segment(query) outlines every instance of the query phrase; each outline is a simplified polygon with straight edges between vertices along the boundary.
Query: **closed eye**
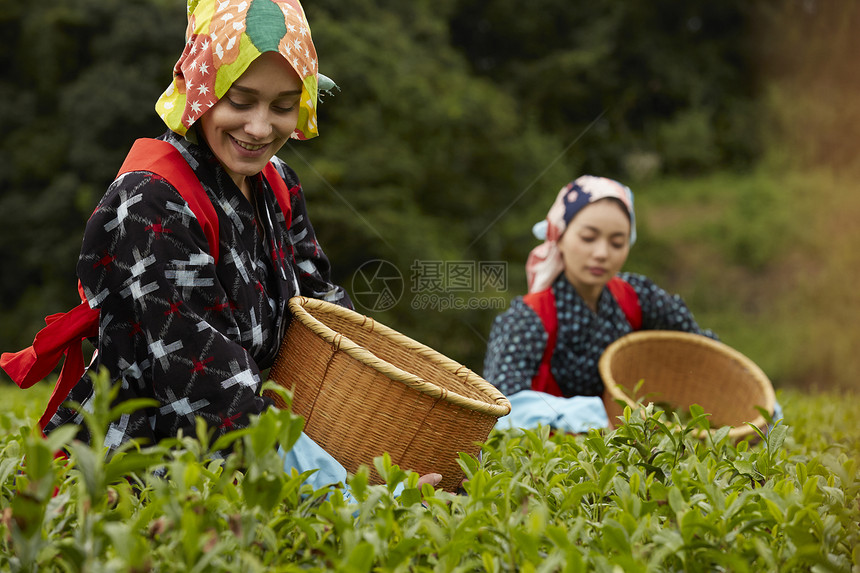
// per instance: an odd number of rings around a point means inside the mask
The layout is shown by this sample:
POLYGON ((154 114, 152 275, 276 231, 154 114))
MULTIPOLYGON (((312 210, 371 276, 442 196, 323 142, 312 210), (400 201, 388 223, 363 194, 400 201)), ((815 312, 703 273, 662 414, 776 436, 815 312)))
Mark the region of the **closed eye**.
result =
POLYGON ((236 101, 229 97, 226 97, 226 99, 231 106, 236 109, 241 110, 249 109, 252 105, 248 103, 241 103, 236 101))
POLYGON ((290 97, 279 97, 272 101, 272 109, 278 113, 289 113, 294 111, 299 105, 299 94, 290 93, 290 97))

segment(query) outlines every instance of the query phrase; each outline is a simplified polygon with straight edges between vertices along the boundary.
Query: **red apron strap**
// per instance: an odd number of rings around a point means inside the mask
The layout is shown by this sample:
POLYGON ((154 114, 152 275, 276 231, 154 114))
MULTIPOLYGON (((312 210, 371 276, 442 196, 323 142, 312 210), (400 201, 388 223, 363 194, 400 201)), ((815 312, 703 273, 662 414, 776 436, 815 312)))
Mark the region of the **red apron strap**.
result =
POLYGON ((46 318, 47 326, 37 333, 32 346, 15 353, 5 353, 0 356, 0 367, 22 388, 28 388, 46 377, 57 365, 65 353, 66 359, 49 403, 48 409, 39 422, 43 429, 73 387, 80 379, 84 372, 83 357, 81 346, 82 339, 98 335, 99 321, 99 310, 90 308, 87 302, 83 302, 67 313, 54 314, 46 318))
POLYGON ((98 321, 99 311, 90 308, 87 302, 83 302, 68 312, 46 316, 46 325, 36 336, 32 346, 15 353, 3 353, 0 359, 0 365, 21 388, 28 388, 44 378, 55 368, 63 354, 67 352, 69 346, 75 342, 79 343, 81 339, 98 335, 98 321))
MULTIPOLYGON (((551 371, 551 360, 557 342, 558 322, 555 298, 551 288, 542 291, 525 295, 522 300, 533 309, 541 320, 548 335, 548 341, 538 371, 532 381, 532 389, 558 396, 563 395, 551 371)), ((618 277, 614 277, 608 282, 607 287, 620 306, 633 330, 640 330, 642 325, 642 313, 637 294, 631 285, 618 277)))
POLYGON ((532 381, 532 390, 544 392, 556 396, 562 396, 560 389, 551 371, 551 360, 557 341, 558 322, 555 298, 551 287, 542 291, 528 294, 523 297, 524 303, 534 310, 541 320, 548 335, 547 344, 538 370, 532 381))
POLYGON ((285 225, 289 231, 291 221, 291 201, 289 191, 283 179, 278 172, 274 165, 270 161, 262 171, 263 175, 270 185, 283 213, 285 217, 285 225))
POLYGON ((147 138, 142 138, 135 141, 116 177, 132 171, 147 171, 156 174, 169 182, 180 194, 187 203, 203 229, 209 246, 209 252, 217 262, 219 255, 219 232, 217 215, 209 197, 187 161, 173 145, 165 141, 147 138))
POLYGON ((642 312, 637 293, 629 283, 618 277, 614 277, 607 283, 607 287, 620 306, 632 328, 635 332, 642 328, 642 312))
MULTIPOLYGON (((68 396, 72 389, 81 379, 85 370, 83 359, 82 338, 68 345, 64 363, 45 411, 39 421, 40 427, 43 431, 48 423, 68 396)), ((95 320, 95 335, 98 335, 98 313, 95 320)))

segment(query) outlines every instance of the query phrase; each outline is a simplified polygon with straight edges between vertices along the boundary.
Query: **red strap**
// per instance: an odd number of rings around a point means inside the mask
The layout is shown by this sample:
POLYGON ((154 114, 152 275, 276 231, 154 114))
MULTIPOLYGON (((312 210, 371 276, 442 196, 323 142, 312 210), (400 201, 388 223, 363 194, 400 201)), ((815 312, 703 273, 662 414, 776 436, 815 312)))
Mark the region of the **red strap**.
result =
POLYGON ((199 180, 187 162, 173 145, 165 141, 147 138, 142 138, 135 141, 116 177, 134 171, 146 171, 156 174, 169 182, 182 196, 202 227, 209 246, 209 252, 217 262, 219 256, 219 241, 218 218, 210 199, 199 180))
MULTIPOLYGON (((82 376, 84 371, 81 341, 85 338, 98 336, 99 327, 99 310, 90 308, 85 300, 69 312, 56 314, 46 317, 47 326, 37 333, 32 346, 15 353, 3 353, 0 357, 0 366, 22 389, 30 387, 50 374, 65 353, 65 361, 46 410, 40 420, 42 430, 82 376)), ((217 215, 211 201, 193 171, 176 148, 168 142, 145 138, 136 140, 117 176, 134 171, 149 171, 167 180, 180 194, 187 203, 204 230, 211 254, 217 262, 219 248, 217 215)), ((284 213, 287 227, 291 220, 291 205, 288 187, 271 162, 263 171, 284 213)), ((84 297, 80 283, 78 287, 83 301, 84 297)))
POLYGON ((635 332, 642 328, 642 312, 637 293, 629 283, 618 277, 614 277, 607 283, 607 287, 620 306, 632 328, 635 332))
MULTIPOLYGON (((532 381, 532 390, 540 391, 557 396, 562 396, 560 389, 551 371, 551 360, 557 341, 558 322, 555 298, 551 288, 542 291, 525 295, 522 300, 533 309, 541 320, 548 335, 547 345, 537 372, 532 381)), ((607 283, 607 287, 620 306, 633 330, 640 330, 642 325, 642 313, 637 294, 631 285, 619 277, 614 277, 607 283)))
POLYGON ((291 201, 288 189, 285 182, 272 163, 267 163, 266 167, 262 170, 263 175, 271 187, 276 198, 285 217, 285 223, 288 230, 291 223, 291 201))
POLYGON ((551 288, 525 295, 522 300, 534 310, 543 323, 544 328, 548 335, 547 344, 537 372, 532 381, 532 390, 544 392, 556 396, 562 396, 561 391, 551 371, 551 360, 557 341, 558 322, 555 298, 551 288))
POLYGON ((37 333, 32 346, 16 353, 5 353, 0 356, 0 365, 20 388, 28 388, 46 377, 56 367, 64 353, 66 359, 50 400, 48 408, 40 420, 40 425, 43 429, 72 388, 80 379, 84 372, 83 355, 80 342, 83 338, 97 336, 99 311, 89 307, 88 303, 83 302, 67 313, 56 314, 46 317, 47 326, 37 333))

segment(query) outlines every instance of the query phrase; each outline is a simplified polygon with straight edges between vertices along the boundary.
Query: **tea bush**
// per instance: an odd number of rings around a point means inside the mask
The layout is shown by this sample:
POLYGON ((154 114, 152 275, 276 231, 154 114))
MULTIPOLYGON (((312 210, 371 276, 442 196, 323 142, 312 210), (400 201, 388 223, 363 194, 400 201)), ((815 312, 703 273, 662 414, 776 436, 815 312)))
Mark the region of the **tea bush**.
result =
MULTIPOLYGON (((388 483, 370 486, 366 469, 349 479, 350 497, 337 487, 314 489, 302 483, 306 474, 285 473, 275 446, 291 447, 300 432, 302 420, 288 411, 267 411, 249 427, 210 444, 202 425, 196 437, 185 436, 150 446, 129 445, 106 461, 102 451, 74 441, 74 430, 60 430, 43 439, 35 425, 39 401, 13 406, 0 418, 0 570, 23 571, 510 571, 857 571, 860 560, 860 437, 856 396, 782 394, 781 398, 790 425, 779 421, 754 444, 729 442, 726 428, 712 430, 703 441, 692 436, 697 429, 707 428, 707 417, 695 406, 687 423, 649 406, 642 412, 625 411, 626 423, 613 431, 593 431, 585 435, 553 434, 548 430, 492 432, 479 458, 460 456, 467 479, 462 496, 417 486, 418 475, 400 469, 386 457, 376 459, 376 469, 388 483), (63 448, 69 453, 65 460, 54 457, 63 448)), ((86 417, 90 427, 102 432, 111 418, 140 403, 109 409, 107 380, 97 381, 105 398, 86 417)))

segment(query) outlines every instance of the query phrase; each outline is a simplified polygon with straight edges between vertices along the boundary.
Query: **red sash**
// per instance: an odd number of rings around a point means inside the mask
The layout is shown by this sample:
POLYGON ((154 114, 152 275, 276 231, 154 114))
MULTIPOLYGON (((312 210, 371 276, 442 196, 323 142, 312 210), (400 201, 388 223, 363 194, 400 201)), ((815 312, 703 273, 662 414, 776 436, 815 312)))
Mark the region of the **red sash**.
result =
MULTIPOLYGON (((551 371, 551 360, 557 341, 558 322, 555 298, 551 287, 541 291, 524 295, 523 301, 532 308, 541 320, 548 335, 547 344, 537 372, 532 381, 532 390, 544 392, 556 396, 562 396, 561 391, 551 371)), ((633 330, 641 330, 642 322, 642 313, 637 294, 631 285, 618 277, 613 277, 606 285, 620 306, 633 330)))

